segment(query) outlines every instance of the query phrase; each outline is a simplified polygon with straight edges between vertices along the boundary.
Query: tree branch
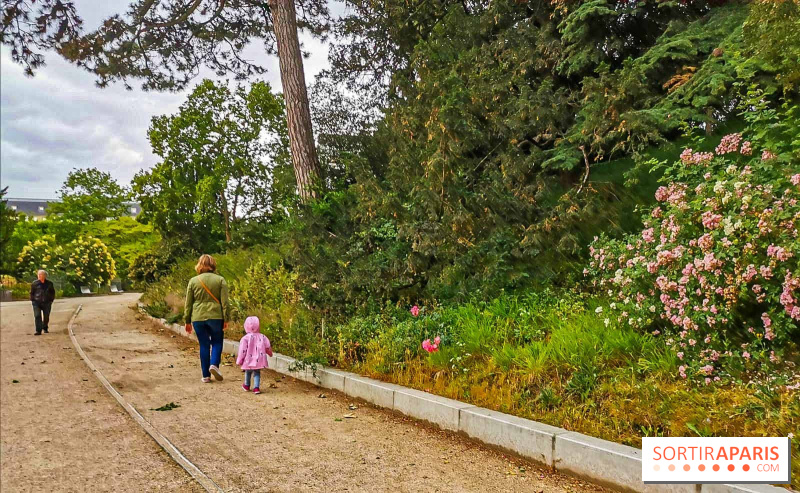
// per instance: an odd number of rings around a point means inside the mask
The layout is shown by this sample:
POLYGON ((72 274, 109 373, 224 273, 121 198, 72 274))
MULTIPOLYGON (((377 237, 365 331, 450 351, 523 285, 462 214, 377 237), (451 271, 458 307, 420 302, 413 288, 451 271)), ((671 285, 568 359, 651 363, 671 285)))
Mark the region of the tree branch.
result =
MULTIPOLYGON (((202 2, 202 0, 195 0, 193 4, 182 14, 176 18, 169 21, 163 22, 146 22, 146 29, 159 28, 166 28, 175 26, 184 22, 195 12, 202 2)), ((148 0, 152 2, 156 0, 148 0)))
POLYGON ((581 184, 576 193, 576 194, 580 194, 581 191, 585 185, 588 179, 590 170, 590 166, 587 153, 586 154, 585 146, 582 145, 578 148, 582 151, 585 163, 585 174, 581 184))

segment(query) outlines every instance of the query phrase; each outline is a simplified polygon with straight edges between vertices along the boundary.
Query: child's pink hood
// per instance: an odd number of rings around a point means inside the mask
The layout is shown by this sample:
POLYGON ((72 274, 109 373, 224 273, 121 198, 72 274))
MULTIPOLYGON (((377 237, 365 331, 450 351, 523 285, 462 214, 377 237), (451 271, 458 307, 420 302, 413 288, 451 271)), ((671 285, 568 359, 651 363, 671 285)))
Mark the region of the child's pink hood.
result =
POLYGON ((249 370, 268 368, 267 355, 273 356, 269 339, 264 335, 259 332, 259 320, 255 317, 248 317, 244 324, 246 335, 240 340, 237 363, 242 369, 249 370))

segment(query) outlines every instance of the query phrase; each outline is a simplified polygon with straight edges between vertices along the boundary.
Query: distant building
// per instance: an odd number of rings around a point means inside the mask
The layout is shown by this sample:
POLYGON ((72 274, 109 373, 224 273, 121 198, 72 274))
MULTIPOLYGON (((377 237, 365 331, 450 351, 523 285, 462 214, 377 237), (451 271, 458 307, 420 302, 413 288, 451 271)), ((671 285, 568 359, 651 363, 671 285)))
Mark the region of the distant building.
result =
MULTIPOLYGON (((11 210, 25 214, 35 220, 41 220, 46 216, 48 204, 54 202, 59 202, 59 199, 37 199, 15 198, 7 198, 7 205, 11 210)), ((133 202, 125 202, 127 215, 135 218, 140 214, 141 210, 140 204, 133 202)))

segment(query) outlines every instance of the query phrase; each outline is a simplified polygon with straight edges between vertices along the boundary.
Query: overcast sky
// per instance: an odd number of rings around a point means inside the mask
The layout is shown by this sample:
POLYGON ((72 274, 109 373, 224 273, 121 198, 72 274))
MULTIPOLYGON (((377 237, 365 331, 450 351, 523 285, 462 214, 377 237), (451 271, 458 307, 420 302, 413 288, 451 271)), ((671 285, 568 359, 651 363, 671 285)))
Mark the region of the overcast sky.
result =
MULTIPOLYGON (((188 90, 180 93, 143 92, 134 82, 134 91, 127 91, 119 84, 103 89, 96 88, 94 76, 68 63, 53 53, 46 54, 46 66, 38 71, 33 78, 26 77, 21 66, 14 64, 6 47, 0 49, 0 185, 8 188, 8 198, 55 198, 69 171, 76 168, 94 167, 110 173, 123 184, 128 184, 136 172, 157 163, 157 157, 151 153, 146 133, 151 118, 156 115, 174 113, 186 97, 188 90)), ((111 13, 124 11, 129 0, 77 0, 78 12, 84 19, 86 29, 91 29, 111 13)), ((327 66, 327 46, 301 33, 301 44, 311 55, 304 64, 307 83, 313 82, 315 75, 327 66)), ((262 76, 278 91, 281 87, 277 58, 264 56, 254 60, 269 70, 262 76)), ((258 50, 247 50, 256 56, 260 56, 258 50)))

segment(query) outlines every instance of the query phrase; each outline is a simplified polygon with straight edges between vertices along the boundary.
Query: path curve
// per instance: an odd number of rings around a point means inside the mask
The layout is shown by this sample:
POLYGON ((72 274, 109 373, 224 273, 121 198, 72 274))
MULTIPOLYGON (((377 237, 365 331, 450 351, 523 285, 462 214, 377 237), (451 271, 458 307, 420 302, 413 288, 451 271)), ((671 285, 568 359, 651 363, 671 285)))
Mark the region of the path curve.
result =
MULTIPOLYGON (((523 491, 539 492, 607 491, 589 483, 564 476, 515 457, 496 451, 453 433, 442 431, 417 421, 269 371, 262 372, 262 395, 245 394, 241 387, 241 374, 226 356, 221 367, 226 380, 203 385, 200 379, 196 342, 178 336, 146 320, 134 308, 138 297, 133 295, 81 299, 85 307, 74 323, 74 334, 83 351, 105 378, 142 416, 224 491, 238 492, 275 491, 523 491), (171 402, 179 405, 169 412, 155 410, 171 402)), ((16 429, 23 419, 10 411, 5 392, 13 367, 6 367, 6 356, 18 357, 23 353, 3 346, 3 480, 12 478, 5 466, 14 462, 6 451, 16 447, 21 437, 7 437, 6 431, 16 429)), ((92 385, 126 419, 128 432, 146 438, 150 451, 140 452, 142 460, 172 461, 132 421, 93 378, 92 385)), ((183 491, 202 491, 191 477, 172 463, 171 470, 181 472, 183 491)), ((25 329, 7 323, 3 306, 2 340, 25 329)), ((67 490, 62 483, 44 481, 29 489, 67 490)), ((52 375, 62 375, 79 370, 61 365, 48 368, 52 375)), ((71 464, 82 474, 94 466, 86 460, 71 464)), ((140 490, 176 489, 166 484, 136 488, 140 490)), ((68 354, 81 365, 83 374, 90 373, 74 350, 68 354)), ((83 396, 64 393, 64 399, 82 402, 83 396)), ((129 477, 127 487, 116 487, 119 492, 141 483, 129 477)), ((67 344, 66 317, 62 316, 63 343, 67 344)), ((62 310, 78 305, 61 302, 62 310)), ((31 319, 17 318, 17 326, 31 319)), ((35 338, 19 335, 19 341, 35 338)), ((279 351, 282 340, 273 343, 279 351)), ((42 344, 54 342, 43 337, 42 344)))

